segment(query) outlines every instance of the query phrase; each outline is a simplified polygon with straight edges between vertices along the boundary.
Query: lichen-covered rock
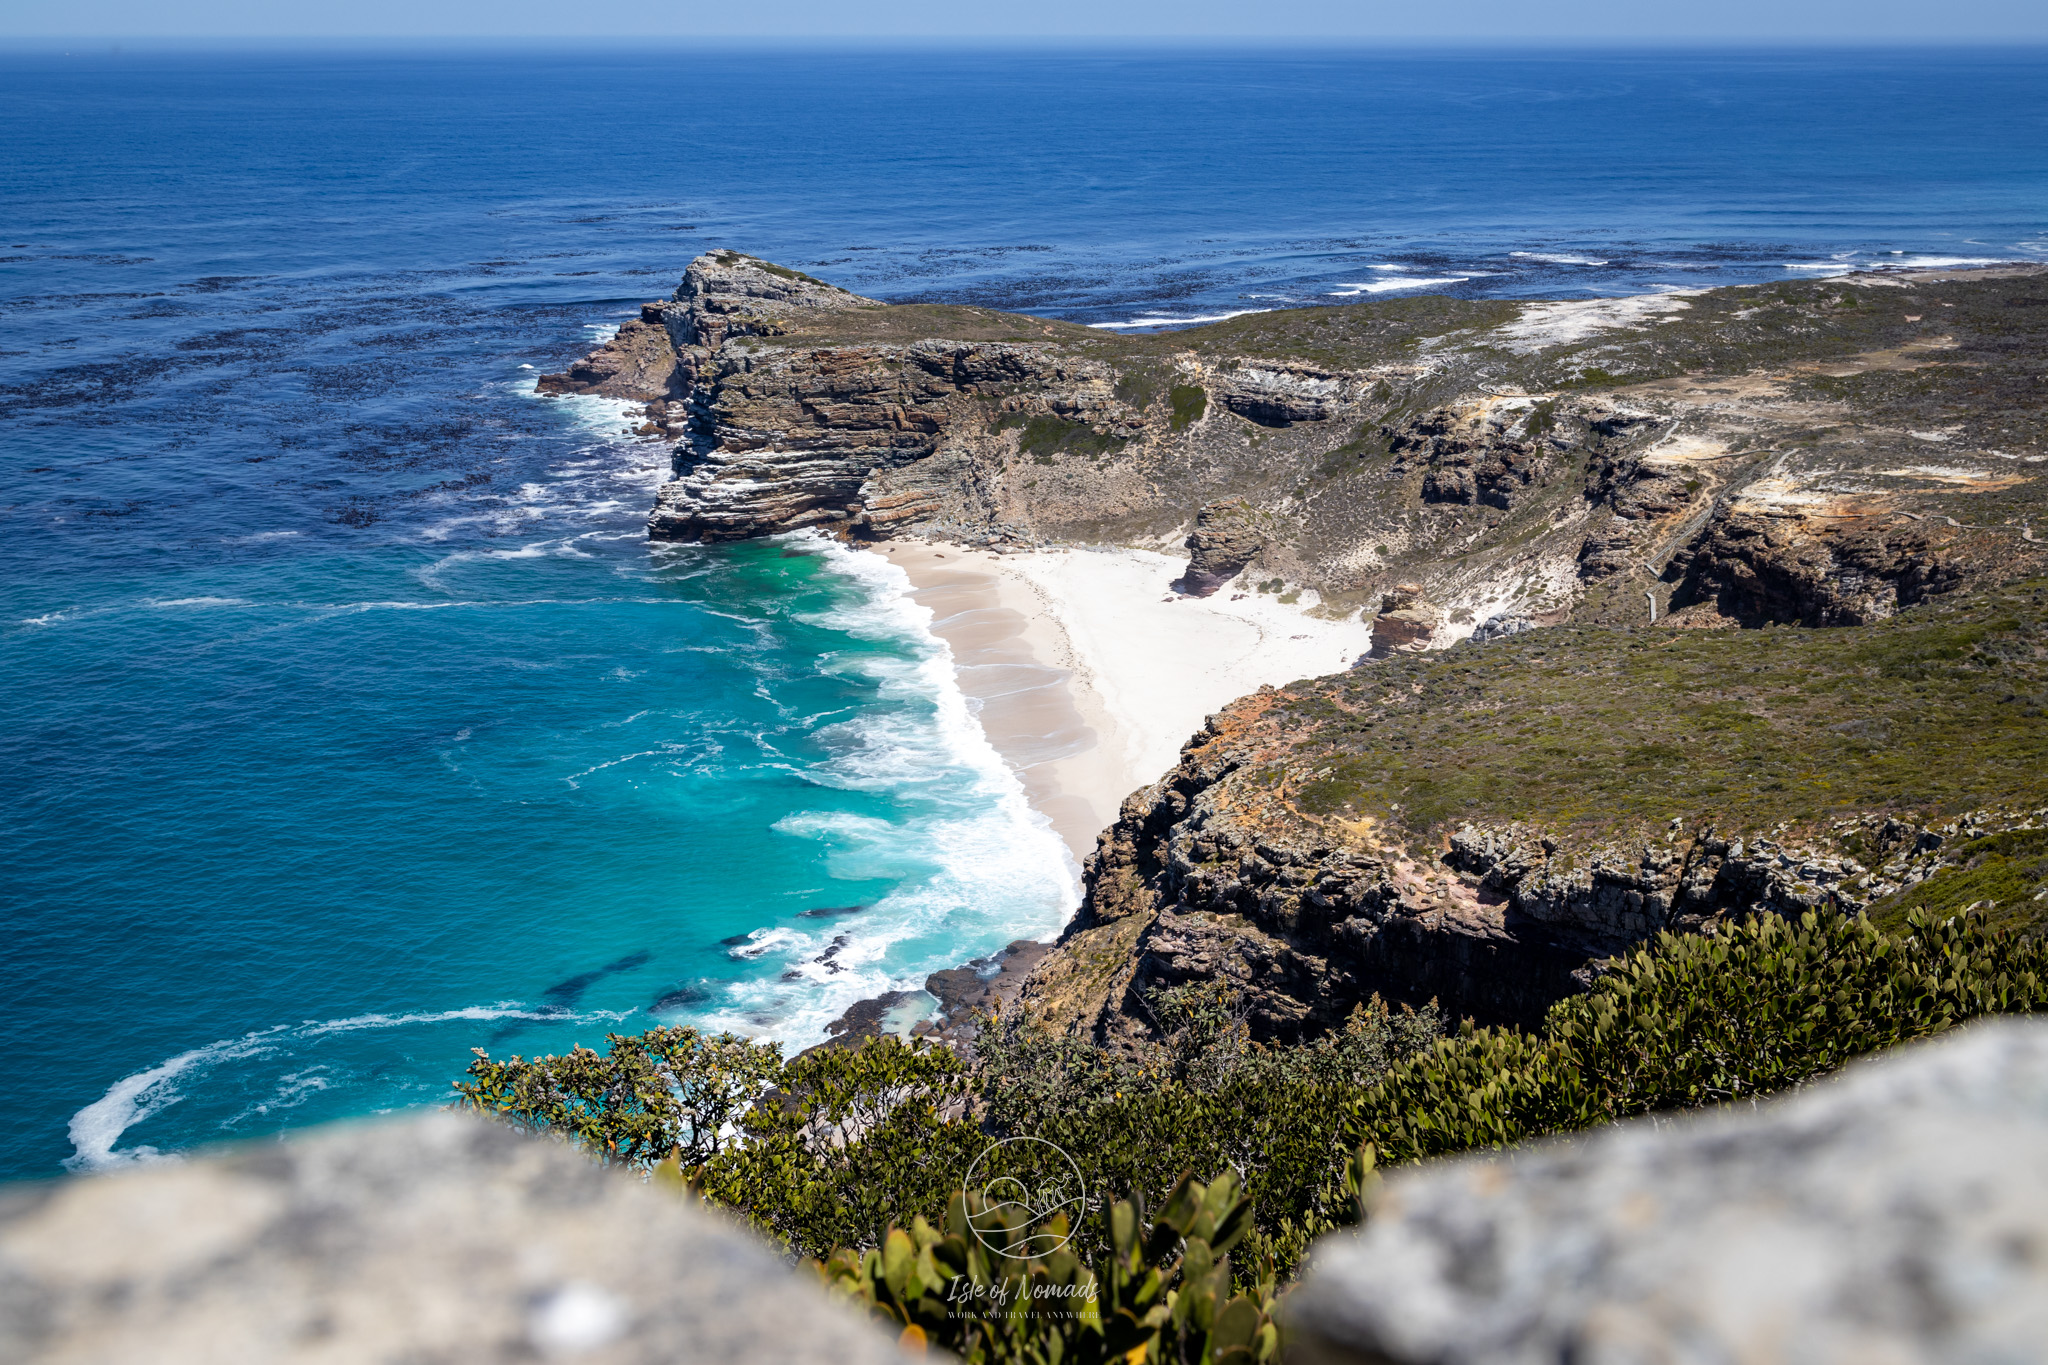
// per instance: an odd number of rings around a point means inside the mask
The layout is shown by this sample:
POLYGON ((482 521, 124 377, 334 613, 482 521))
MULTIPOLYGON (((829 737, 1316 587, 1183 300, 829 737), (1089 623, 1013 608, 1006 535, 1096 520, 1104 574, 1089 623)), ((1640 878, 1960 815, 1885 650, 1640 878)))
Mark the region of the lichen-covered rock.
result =
POLYGON ((287 1365, 291 1362, 408 1362, 414 1365, 462 1365, 559 1360, 595 1365, 807 1361, 870 1365, 901 1361, 889 1339, 792 1272, 772 1250, 735 1224, 634 1177, 601 1169, 574 1149, 473 1117, 442 1113, 382 1123, 345 1126, 135 1170, 11 1188, 0 1194, 0 1360, 30 1363, 146 1361, 153 1365, 287 1365))
POLYGON ((1316 1365, 1640 1365, 1762 1365, 2036 1361, 2048 1336, 2048 1021, 1991 1022, 1851 1068, 1839 1079, 1767 1106, 1684 1120, 1646 1119, 1505 1154, 1435 1164, 1390 1176, 1361 1234, 1327 1239, 1287 1304, 1293 1358, 1316 1365))

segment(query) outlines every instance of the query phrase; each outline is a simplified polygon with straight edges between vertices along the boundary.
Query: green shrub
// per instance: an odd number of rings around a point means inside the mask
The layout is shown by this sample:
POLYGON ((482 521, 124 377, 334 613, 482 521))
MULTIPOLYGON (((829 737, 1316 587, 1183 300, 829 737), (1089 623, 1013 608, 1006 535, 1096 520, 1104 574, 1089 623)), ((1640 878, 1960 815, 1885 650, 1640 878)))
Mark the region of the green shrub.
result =
POLYGON ((1040 463, 1051 463, 1055 456, 1064 454, 1096 457, 1120 451, 1127 442, 1119 438, 1096 432, 1090 424, 1047 414, 1026 417, 1021 414, 1013 414, 998 420, 997 430, 1020 429, 1019 451, 1040 463))
POLYGON ((467 1072, 472 1081, 454 1083, 463 1103, 531 1130, 557 1133, 577 1139, 592 1155, 607 1163, 642 1166, 676 1155, 690 1166, 702 1164, 728 1145, 733 1126, 784 1073, 779 1045, 753 1043, 726 1033, 708 1037, 689 1027, 658 1027, 638 1036, 609 1035, 606 1056, 579 1046, 564 1056, 494 1062, 479 1048, 467 1072))
POLYGON ((1915 909, 1931 916, 1955 914, 1979 906, 1987 923, 2039 934, 2048 922, 2048 829, 2020 829, 1968 841, 1947 854, 1956 864, 1872 907, 1871 919, 1882 927, 1898 928, 1915 909))
POLYGON ((1171 410, 1170 426, 1173 431, 1181 431, 1201 420, 1207 411, 1208 397, 1206 389, 1198 385, 1176 385, 1170 391, 1168 397, 1171 410))
MULTIPOLYGON (((974 1193, 953 1196, 942 1234, 920 1217, 906 1231, 892 1227, 877 1250, 837 1252, 818 1269, 832 1293, 863 1307, 898 1331, 902 1345, 919 1350, 936 1343, 968 1362, 1100 1365, 1115 1361, 1201 1361, 1213 1365, 1250 1365, 1277 1357, 1280 1337, 1273 1319, 1274 1279, 1267 1275, 1247 1293, 1234 1293, 1229 1253, 1249 1231, 1251 1210, 1233 1175, 1226 1173, 1206 1187, 1187 1177, 1176 1183, 1155 1223, 1145 1223, 1142 1202, 1120 1201, 1100 1215, 1106 1252, 1088 1264, 1067 1244, 1031 1257, 1003 1254, 993 1248, 1029 1242, 1024 1215, 986 1206, 974 1193)), ((1044 1226, 1061 1243, 1070 1229, 1064 1213, 1044 1226)))
POLYGON ((1591 992, 1554 1005, 1539 1036, 1498 1029, 1473 1030, 1397 1066, 1355 1108, 1359 1134, 1369 1135, 1387 1160, 1404 1161, 1515 1142, 1652 1112, 1695 1108, 1767 1095, 1833 1070, 1855 1057, 1936 1033, 1976 1016, 2048 1009, 2048 945, 1991 929, 1974 917, 1935 922, 1914 913, 1903 935, 1890 934, 1861 917, 1808 915, 1796 922, 1769 916, 1725 927, 1713 937, 1665 935, 1616 963, 1591 992))
MULTIPOLYGON (((1251 1044, 1233 993, 1208 984, 1155 991, 1148 1002, 1162 1042, 1144 1064, 1117 1058, 1085 1040, 1053 1033, 1024 1015, 1008 1015, 982 1031, 974 1083, 980 1112, 993 1135, 1041 1137, 1072 1157, 1096 1198, 1158 1198, 1187 1173, 1237 1172, 1255 1209, 1248 1244, 1259 1263, 1289 1274, 1315 1237, 1344 1221, 1346 1201, 1338 1174, 1356 1144, 1350 1114, 1358 1098, 1401 1059, 1419 1054, 1442 1035, 1437 1011, 1393 1011, 1376 998, 1355 1011, 1344 1027, 1307 1043, 1268 1047, 1251 1044)), ((1101 1253, 1093 1226, 1078 1232, 1085 1252, 1101 1253)), ((1049 1168, 1019 1172, 1041 1181, 1057 1173, 1049 1168)))
MULTIPOLYGON (((1272 1358, 1274 1288, 1293 1273, 1316 1238, 1361 1218, 1378 1156, 1396 1163, 1518 1142, 1638 1115, 1748 1100, 1797 1085, 1863 1055, 1984 1015, 2048 1009, 2048 945, 1965 917, 1936 922, 1913 910, 1900 936, 1854 916, 1763 917, 1707 936, 1667 936, 1612 963, 1592 992, 1554 1005, 1539 1033, 1469 1028, 1445 1040, 1435 1010, 1392 1012, 1376 999, 1328 1036, 1292 1046, 1255 1046, 1230 988, 1197 984, 1156 991, 1147 1000, 1160 1040, 1145 1059, 1124 1058, 1018 1013, 986 1021, 971 1068, 950 1050, 886 1037, 782 1059, 778 1048, 676 1027, 609 1039, 609 1052, 493 1063, 481 1050, 457 1089, 470 1106, 577 1139, 602 1160, 645 1167, 741 1214, 796 1255, 822 1260, 827 1284, 897 1326, 908 1345, 938 1344, 972 1361, 1055 1362, 1125 1359, 1253 1362, 1272 1358), (1089 1198, 1064 1245, 1041 1254, 996 1255, 967 1226, 1012 1217, 965 1188, 969 1171, 1002 1136, 1035 1136, 1048 1142, 1007 1144, 994 1170, 1032 1190, 1065 1185, 1078 1167, 1089 1198), (1014 1314, 1018 1285, 1055 1295, 1052 1313, 1014 1314), (1163 1194, 1160 1220, 1145 1227, 1143 1209, 1163 1194)), ((2008 840, 1990 851, 2023 857, 2031 846, 2008 840)), ((1062 1214, 1046 1227, 1066 1240, 1062 1214)))
POLYGON ((1115 398, 1142 412, 1158 398, 1163 381, 1157 367, 1136 364, 1123 369, 1118 375, 1113 390, 1115 398))

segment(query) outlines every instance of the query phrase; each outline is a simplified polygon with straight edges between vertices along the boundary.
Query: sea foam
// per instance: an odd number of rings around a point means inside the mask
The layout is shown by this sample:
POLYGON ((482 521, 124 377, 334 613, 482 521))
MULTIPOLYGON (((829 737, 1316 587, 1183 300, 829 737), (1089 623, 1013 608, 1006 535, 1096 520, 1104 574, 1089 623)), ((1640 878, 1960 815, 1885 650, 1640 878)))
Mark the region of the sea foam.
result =
POLYGON ((1021 938, 1049 938, 1078 906, 1077 868, 1047 818, 1028 804, 1019 778, 990 744, 958 683, 949 646, 930 632, 931 612, 913 600, 907 574, 880 557, 807 535, 792 538, 819 552, 828 571, 854 591, 807 622, 883 648, 829 653, 819 667, 866 683, 876 702, 813 733, 830 756, 797 774, 822 788, 887 795, 893 808, 887 818, 829 809, 797 810, 774 822, 776 833, 822 846, 827 873, 838 880, 890 880, 896 884, 858 916, 824 922, 818 928, 757 930, 732 955, 780 964, 779 977, 735 983, 702 1022, 804 1046, 822 1039, 825 1025, 858 1000, 894 990, 917 990, 929 974, 1021 938))
MULTIPOLYGON (((437 1011, 370 1013, 290 1025, 281 1024, 189 1050, 115 1081, 100 1098, 74 1112, 67 1129, 74 1153, 62 1163, 68 1169, 82 1172, 174 1159, 151 1144, 118 1149, 120 1138, 130 1129, 185 1098, 182 1088, 225 1064, 261 1058, 297 1058, 325 1035, 448 1023, 510 1020, 620 1022, 628 1012, 594 1011, 575 1016, 561 1010, 536 1009, 515 1001, 437 1011)), ((247 1117, 294 1106, 331 1085, 322 1067, 310 1065, 279 1075, 269 1101, 246 1108, 224 1127, 247 1117)))

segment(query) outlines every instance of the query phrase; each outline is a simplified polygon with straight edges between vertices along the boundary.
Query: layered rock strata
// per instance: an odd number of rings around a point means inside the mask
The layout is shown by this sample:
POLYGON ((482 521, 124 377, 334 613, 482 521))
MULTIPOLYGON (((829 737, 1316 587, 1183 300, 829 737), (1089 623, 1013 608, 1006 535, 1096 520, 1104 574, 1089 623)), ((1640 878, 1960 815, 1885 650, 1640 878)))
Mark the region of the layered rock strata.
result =
POLYGON ((1162 336, 1127 336, 968 306, 882 305, 784 267, 729 251, 692 261, 678 290, 541 389, 629 397, 648 404, 643 432, 674 440, 674 478, 660 490, 649 533, 660 539, 727 540, 809 527, 867 539, 913 534, 979 542, 1187 540, 1193 590, 1248 572, 1317 593, 1322 610, 1372 610, 1397 583, 1415 583, 1441 616, 1427 647, 1448 647, 1492 621, 1832 626, 1865 622, 1944 592, 2048 562, 2042 519, 2048 430, 2034 387, 2048 320, 2009 303, 2040 268, 1891 274, 1689 293, 1631 309, 1603 302, 1514 304, 1423 298, 1254 315, 1162 336))
POLYGON ((1186 595, 1208 597, 1243 572, 1264 545, 1266 534, 1253 510, 1244 502, 1216 502, 1200 510, 1195 529, 1184 542, 1191 555, 1187 569, 1175 586, 1186 595))

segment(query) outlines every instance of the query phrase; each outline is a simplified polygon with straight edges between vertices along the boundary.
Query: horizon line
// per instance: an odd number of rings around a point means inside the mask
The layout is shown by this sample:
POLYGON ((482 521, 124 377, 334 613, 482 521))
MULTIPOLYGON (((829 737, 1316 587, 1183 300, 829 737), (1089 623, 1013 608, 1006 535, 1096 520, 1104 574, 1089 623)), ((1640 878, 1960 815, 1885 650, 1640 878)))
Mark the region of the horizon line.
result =
POLYGON ((1996 34, 1845 37, 1837 33, 1737 37, 1706 35, 1613 36, 1492 34, 1482 38, 1456 35, 1391 35, 1271 32, 1158 35, 1072 34, 820 34, 797 37, 769 34, 630 34, 565 36, 553 34, 412 34, 0 35, 0 51, 81 49, 64 55, 121 55, 129 51, 282 50, 354 48, 547 48, 591 51, 612 49, 754 47, 785 49, 968 49, 1025 48, 1122 50, 1245 47, 1271 51, 1311 44, 1327 49, 1488 52, 1545 51, 1925 51, 2048 49, 2048 34, 1996 34))

